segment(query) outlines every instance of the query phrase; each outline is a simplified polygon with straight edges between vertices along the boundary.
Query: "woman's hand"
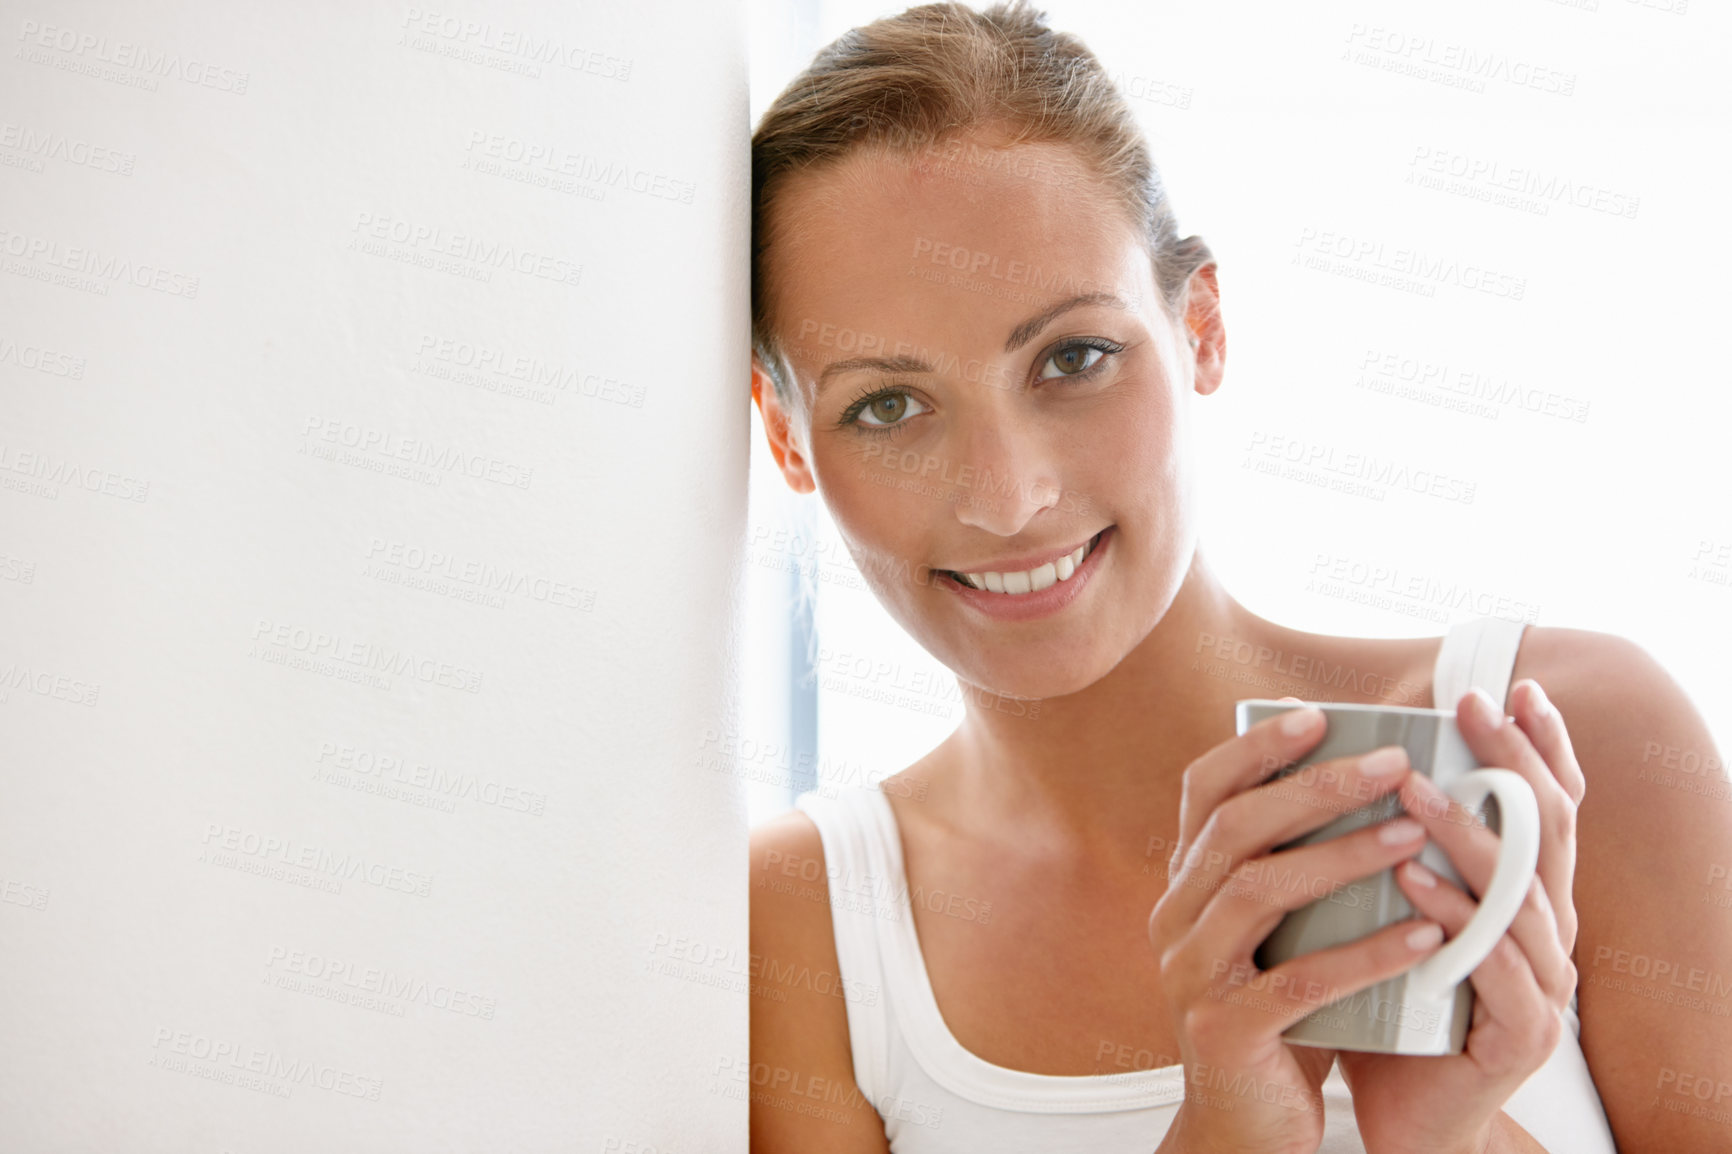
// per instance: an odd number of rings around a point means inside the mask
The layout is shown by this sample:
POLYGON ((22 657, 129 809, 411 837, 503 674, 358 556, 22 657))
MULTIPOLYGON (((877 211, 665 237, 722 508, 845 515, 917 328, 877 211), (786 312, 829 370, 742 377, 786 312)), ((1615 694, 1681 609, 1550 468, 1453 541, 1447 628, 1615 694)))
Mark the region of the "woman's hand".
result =
POLYGON ((1288 1046, 1280 1037, 1285 1027, 1328 1004, 1402 972, 1433 952, 1443 937, 1439 922, 1415 919, 1394 924, 1351 944, 1307 953, 1266 971, 1257 970, 1252 954, 1285 914, 1416 854, 1424 845, 1424 825, 1404 816, 1319 843, 1278 852, 1270 850, 1386 795, 1410 775, 1406 752, 1395 746, 1373 754, 1326 761, 1279 780, 1268 779, 1317 744, 1326 730, 1321 712, 1306 708, 1271 717, 1208 751, 1185 770, 1177 845, 1169 866, 1167 888, 1150 916, 1149 933, 1159 958, 1164 997, 1171 1011, 1187 1080, 1187 1096, 1159 1150, 1195 1154, 1313 1154, 1323 1136, 1324 1118, 1319 1089, 1336 1054, 1330 1049, 1288 1046))
MULTIPOLYGON (((1540 811, 1541 841, 1537 874, 1513 923, 1485 961, 1470 974, 1476 1001, 1462 1054, 1433 1057, 1341 1052, 1339 1063, 1352 1091, 1358 1126, 1368 1154, 1451 1154, 1497 1150, 1498 1115, 1511 1094, 1551 1056, 1564 1028, 1560 1013, 1576 989, 1577 971, 1571 960, 1577 928, 1572 889, 1576 855, 1576 812, 1586 786, 1561 719, 1534 681, 1527 680, 1512 695, 1518 719, 1508 721, 1485 693, 1475 690, 1457 703, 1458 728, 1481 765, 1514 769, 1533 787, 1540 811)), ((1470 888, 1483 894, 1496 862, 1498 838, 1417 772, 1402 785, 1401 801, 1422 822, 1470 888)), ((1395 870, 1400 887, 1418 912, 1441 923, 1454 936, 1477 909, 1472 897, 1412 861, 1395 870)))

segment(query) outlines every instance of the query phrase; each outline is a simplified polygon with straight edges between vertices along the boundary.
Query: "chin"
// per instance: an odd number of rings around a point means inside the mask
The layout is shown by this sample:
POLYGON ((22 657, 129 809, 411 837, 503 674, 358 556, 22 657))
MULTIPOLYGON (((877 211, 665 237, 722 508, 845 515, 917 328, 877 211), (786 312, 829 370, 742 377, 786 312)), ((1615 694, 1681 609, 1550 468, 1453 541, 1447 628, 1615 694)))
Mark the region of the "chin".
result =
POLYGON ((995 662, 965 661, 943 661, 962 681, 986 693, 1021 699, 1036 700, 1058 698, 1082 691, 1106 676, 1118 663, 1105 654, 1091 650, 1086 653, 1073 653, 1070 660, 1059 662, 1032 660, 1026 655, 1017 655, 1015 659, 995 662))

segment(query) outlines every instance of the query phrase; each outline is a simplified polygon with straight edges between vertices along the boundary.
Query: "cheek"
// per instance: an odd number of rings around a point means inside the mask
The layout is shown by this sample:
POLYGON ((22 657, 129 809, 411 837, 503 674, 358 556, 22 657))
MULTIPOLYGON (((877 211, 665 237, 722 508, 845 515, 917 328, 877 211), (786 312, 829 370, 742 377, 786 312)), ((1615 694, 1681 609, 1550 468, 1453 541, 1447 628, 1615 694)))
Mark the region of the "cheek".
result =
MULTIPOLYGON (((919 555, 917 546, 937 504, 917 491, 918 475, 906 476, 896 467, 897 449, 874 449, 870 457, 860 450, 827 453, 813 465, 825 504, 864 577, 873 585, 877 574, 909 571, 919 555)), ((894 596, 903 582, 893 582, 886 592, 894 596)))
POLYGON ((1146 388, 1121 395, 1111 404, 1101 406, 1079 430, 1068 452, 1072 486, 1083 493, 1104 517, 1115 518, 1141 508, 1159 508, 1170 503, 1184 474, 1180 455, 1184 450, 1170 396, 1156 384, 1146 388))

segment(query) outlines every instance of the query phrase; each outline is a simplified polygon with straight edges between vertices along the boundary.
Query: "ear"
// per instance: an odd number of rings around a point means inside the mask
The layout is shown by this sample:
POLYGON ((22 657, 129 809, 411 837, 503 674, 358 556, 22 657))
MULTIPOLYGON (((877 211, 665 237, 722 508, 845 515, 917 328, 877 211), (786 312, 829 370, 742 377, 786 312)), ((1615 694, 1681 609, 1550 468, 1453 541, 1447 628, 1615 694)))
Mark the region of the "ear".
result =
POLYGON ((751 394, 760 412, 771 454, 791 489, 803 494, 815 491, 816 485, 808 462, 792 432, 791 417, 778 398, 773 380, 754 353, 751 363, 751 394))
POLYGON ((1185 325, 1190 341, 1189 347, 1196 358, 1195 388, 1200 395, 1208 395, 1218 388, 1223 378, 1226 347, 1225 333, 1221 313, 1216 264, 1212 261, 1199 267, 1192 275, 1188 292, 1185 325))

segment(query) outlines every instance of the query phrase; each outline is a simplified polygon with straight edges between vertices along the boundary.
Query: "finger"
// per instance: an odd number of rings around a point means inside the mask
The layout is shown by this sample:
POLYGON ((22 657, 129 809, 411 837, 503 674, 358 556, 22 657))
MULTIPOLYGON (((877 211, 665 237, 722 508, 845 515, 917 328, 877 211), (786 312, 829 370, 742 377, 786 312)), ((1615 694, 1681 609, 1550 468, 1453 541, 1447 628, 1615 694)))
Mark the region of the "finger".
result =
POLYGON ((1214 747, 1188 766, 1184 775, 1178 838, 1180 847, 1193 843, 1209 816, 1224 800, 1262 781, 1273 772, 1292 763, 1321 740, 1327 728, 1322 711, 1314 708, 1288 710, 1250 726, 1245 733, 1214 747))
MULTIPOLYGON (((1560 1009, 1576 990, 1577 972, 1559 939, 1557 924, 1544 889, 1537 881, 1530 883, 1528 894, 1506 933, 1521 950, 1542 992, 1560 1009)), ((1394 871, 1400 889, 1419 913, 1442 924, 1451 939, 1460 933, 1479 906, 1465 892, 1418 861, 1410 859, 1394 871)))
POLYGON ((1168 892, 1163 895, 1163 918, 1172 917, 1184 925, 1195 919, 1211 896, 1242 863, 1394 792, 1409 773, 1406 751, 1397 745, 1366 754, 1333 759, 1303 767, 1293 774, 1236 795, 1218 804, 1195 839, 1177 849, 1170 864, 1168 892))
MULTIPOLYGON (((1497 1072, 1523 1061, 1536 1043, 1549 1055, 1558 1038, 1550 1032, 1575 985, 1575 967, 1561 954, 1554 932, 1537 924, 1539 908, 1525 903, 1516 921, 1469 976, 1476 996, 1473 1036, 1468 1048, 1481 1064, 1497 1072), (1495 1025, 1489 1031, 1484 1025, 1486 1017, 1495 1025)), ((1478 908, 1468 895, 1413 860, 1395 870, 1400 887, 1419 912, 1439 922, 1453 937, 1478 908), (1420 880, 1429 874, 1431 883, 1420 880)), ((1529 891, 1543 903, 1544 888, 1535 881, 1529 891)))
MULTIPOLYGON (((1423 774, 1412 773, 1404 784, 1400 800, 1408 812, 1425 824, 1430 835, 1474 896, 1483 895, 1492 880, 1500 848, 1500 839, 1478 821, 1476 816, 1444 793, 1423 774)), ((1548 879, 1536 873, 1536 880, 1550 918, 1550 931, 1566 959, 1574 950, 1578 922, 1570 890, 1566 888, 1561 906, 1556 898, 1555 879, 1548 879)), ((1573 886, 1573 859, 1563 871, 1566 886, 1573 886)), ((1536 899, 1531 885, 1525 904, 1536 899)), ((1542 864, 1545 859, 1542 830, 1542 864)))
POLYGON ((1549 1058, 1561 1036, 1562 1024, 1558 1006, 1540 989, 1525 955, 1506 934, 1469 976, 1476 1000, 1472 1040, 1466 1046, 1481 1066, 1493 1074, 1505 1073, 1529 1063, 1535 1047, 1542 1051, 1541 1060, 1549 1058), (1496 1025, 1487 1030, 1484 1020, 1488 1018, 1496 1025))
MULTIPOLYGON (((1258 1004, 1246 1007, 1249 1012, 1260 1012, 1278 1030, 1319 1009, 1403 972, 1436 950, 1442 939, 1442 928, 1434 921, 1408 918, 1348 944, 1308 952, 1263 972, 1249 966, 1249 974, 1266 976, 1262 984, 1268 995, 1258 1004)), ((1211 997, 1223 997, 1237 986, 1251 986, 1256 980, 1229 969, 1211 992, 1211 997)))
POLYGON ((1501 710, 1482 690, 1474 689, 1458 703, 1458 728, 1481 765, 1508 768, 1522 776, 1534 791, 1540 817, 1541 835, 1537 870, 1557 908, 1572 910, 1569 931, 1573 945, 1574 927, 1572 899, 1575 864, 1576 807, 1558 776, 1515 721, 1504 716, 1501 710))
POLYGON ((1530 678, 1518 682, 1512 695, 1517 723, 1553 774, 1572 806, 1550 812, 1542 806, 1542 851, 1555 850, 1542 875, 1557 915, 1561 939, 1567 952, 1573 950, 1578 930, 1578 921, 1573 901, 1573 883, 1576 860, 1575 835, 1577 812, 1585 794, 1585 780, 1562 717, 1538 683, 1530 678))
MULTIPOLYGON (((1483 895, 1490 883, 1497 862, 1500 840, 1471 812, 1444 793, 1422 773, 1409 774, 1402 788, 1401 801, 1406 810, 1426 825, 1428 832, 1474 895, 1483 895)), ((1574 946, 1576 921, 1571 892, 1565 888, 1563 904, 1558 903, 1554 880, 1540 875, 1539 879, 1555 917, 1561 911, 1568 910, 1568 921, 1558 918, 1558 935, 1567 954, 1574 946)), ((1563 871, 1568 885, 1573 885, 1573 860, 1563 871)), ((1542 829, 1541 866, 1546 862, 1545 833, 1542 829)))
POLYGON ((1525 678, 1515 685, 1511 695, 1516 721, 1552 772, 1571 801, 1579 807, 1585 795, 1585 777, 1577 760, 1561 714, 1552 704, 1540 685, 1531 678, 1525 678))
POLYGON ((1195 919, 1193 931, 1200 940, 1209 941, 1216 956, 1231 959, 1248 958, 1288 912, 1321 901, 1334 901, 1350 908, 1367 907, 1377 900, 1368 887, 1352 884, 1390 868, 1423 848, 1426 830, 1421 823, 1405 816, 1319 843, 1245 861, 1206 896, 1205 905, 1195 919))

